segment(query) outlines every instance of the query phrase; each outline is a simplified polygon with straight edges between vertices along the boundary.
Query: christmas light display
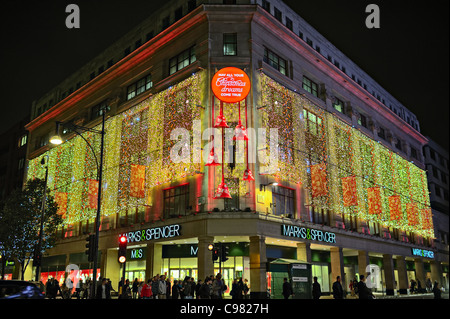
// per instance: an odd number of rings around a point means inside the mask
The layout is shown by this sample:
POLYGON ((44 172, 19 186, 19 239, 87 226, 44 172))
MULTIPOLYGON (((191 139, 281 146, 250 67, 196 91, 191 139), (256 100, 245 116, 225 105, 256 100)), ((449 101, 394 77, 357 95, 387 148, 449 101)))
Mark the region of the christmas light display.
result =
POLYGON ((325 111, 306 98, 280 85, 268 77, 261 73, 261 107, 259 111, 263 127, 275 127, 279 129, 280 150, 279 169, 272 176, 286 183, 301 185, 306 191, 306 206, 316 209, 325 209, 337 215, 352 215, 365 222, 374 221, 383 226, 413 232, 424 237, 434 238, 428 189, 425 171, 361 132, 347 124, 332 114, 325 111))

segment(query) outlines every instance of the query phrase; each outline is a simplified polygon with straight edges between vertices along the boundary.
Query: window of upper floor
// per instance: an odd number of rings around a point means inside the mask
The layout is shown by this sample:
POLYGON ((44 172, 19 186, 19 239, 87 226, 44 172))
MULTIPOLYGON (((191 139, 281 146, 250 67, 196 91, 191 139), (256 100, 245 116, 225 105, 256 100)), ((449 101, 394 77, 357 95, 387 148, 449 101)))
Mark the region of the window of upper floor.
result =
POLYGON ((146 75, 148 76, 143 77, 137 81, 127 87, 127 100, 129 100, 142 93, 152 88, 153 86, 151 74, 146 75))
POLYGON ((173 57, 169 60, 169 75, 171 75, 182 69, 195 62, 196 61, 196 57, 194 49, 194 47, 192 47, 188 49, 173 57))
POLYGON ((318 87, 317 83, 316 83, 307 77, 305 76, 303 76, 302 85, 303 89, 310 93, 316 97, 318 97, 318 87))
POLYGON ((281 57, 270 50, 266 48, 265 47, 264 56, 264 62, 268 64, 277 70, 284 75, 288 76, 287 71, 287 63, 285 59, 281 58, 281 57))

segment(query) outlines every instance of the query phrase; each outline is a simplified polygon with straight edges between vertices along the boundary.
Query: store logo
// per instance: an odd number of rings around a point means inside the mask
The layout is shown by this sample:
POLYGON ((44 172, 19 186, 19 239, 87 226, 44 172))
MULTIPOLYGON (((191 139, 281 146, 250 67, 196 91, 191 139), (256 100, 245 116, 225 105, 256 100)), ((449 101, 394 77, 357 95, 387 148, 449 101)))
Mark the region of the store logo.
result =
POLYGON ((412 248, 412 253, 415 257, 416 256, 427 258, 434 259, 434 252, 429 250, 425 250, 416 248, 412 248))
POLYGON ((174 225, 170 225, 164 226, 145 229, 132 232, 124 233, 119 235, 126 235, 128 243, 146 241, 154 239, 167 238, 171 238, 180 236, 181 225, 176 224, 174 225))
POLYGON ((139 249, 132 249, 130 253, 130 259, 141 259, 143 256, 143 249, 141 248, 139 249))
POLYGON ((299 238, 316 241, 330 243, 336 243, 336 234, 329 232, 324 232, 320 230, 312 229, 308 228, 289 225, 281 225, 281 232, 283 236, 299 238))

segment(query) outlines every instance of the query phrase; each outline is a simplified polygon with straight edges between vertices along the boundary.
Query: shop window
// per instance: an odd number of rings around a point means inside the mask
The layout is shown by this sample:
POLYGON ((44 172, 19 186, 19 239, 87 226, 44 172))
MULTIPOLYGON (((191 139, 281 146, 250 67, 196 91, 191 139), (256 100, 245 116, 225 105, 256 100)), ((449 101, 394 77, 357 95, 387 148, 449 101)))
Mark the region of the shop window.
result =
POLYGON ((273 211, 275 215, 283 215, 289 217, 293 217, 295 213, 294 209, 295 197, 294 198, 295 191, 289 188, 278 186, 273 186, 272 191, 273 211))
POLYGON ((187 184, 182 186, 174 187, 163 190, 164 204, 164 218, 172 218, 181 216, 186 215, 189 210, 189 185, 187 184))

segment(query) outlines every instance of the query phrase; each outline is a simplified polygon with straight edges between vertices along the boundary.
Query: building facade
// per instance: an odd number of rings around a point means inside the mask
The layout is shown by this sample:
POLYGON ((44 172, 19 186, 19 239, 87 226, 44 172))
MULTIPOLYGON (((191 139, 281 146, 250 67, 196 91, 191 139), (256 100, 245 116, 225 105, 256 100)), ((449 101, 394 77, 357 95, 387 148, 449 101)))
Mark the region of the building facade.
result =
POLYGON ((312 275, 317 276, 324 292, 329 293, 337 275, 342 277, 345 289, 357 274, 371 273, 373 287, 388 294, 407 293, 410 279, 441 281, 448 272, 448 261, 437 259, 426 174, 421 149, 427 143, 415 116, 281 1, 172 1, 83 68, 33 104, 31 122, 26 126, 30 133, 27 178, 43 178, 44 170, 39 163, 43 156, 49 155, 49 177, 48 182, 65 222, 58 235, 61 239, 42 261, 41 279, 53 276, 63 279, 67 265, 76 264, 84 278, 94 271, 84 252, 86 235, 94 232, 98 188, 96 159, 100 148, 100 135, 92 132, 83 133, 83 138, 68 129, 60 129, 66 142, 56 147, 47 142, 55 132, 55 121, 97 128, 106 111, 99 251, 99 274, 117 284, 122 273, 117 258, 118 236, 125 233, 128 238, 127 278, 145 280, 157 274, 166 274, 173 280, 191 276, 198 280, 219 272, 219 264, 213 262, 208 245, 222 243, 229 247, 229 256, 220 269, 229 288, 234 277, 249 279, 251 296, 264 299, 269 288, 274 296, 279 285, 271 271, 271 262, 280 258, 302 261, 312 264, 312 275), (251 86, 247 98, 235 103, 223 103, 213 93, 213 76, 226 67, 238 68, 248 76, 251 86), (246 129, 249 139, 232 141, 236 126, 242 124, 246 129), (214 128, 219 116, 226 118, 229 129, 214 128), (230 194, 224 198, 222 183, 226 184, 230 194))

